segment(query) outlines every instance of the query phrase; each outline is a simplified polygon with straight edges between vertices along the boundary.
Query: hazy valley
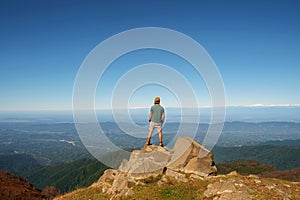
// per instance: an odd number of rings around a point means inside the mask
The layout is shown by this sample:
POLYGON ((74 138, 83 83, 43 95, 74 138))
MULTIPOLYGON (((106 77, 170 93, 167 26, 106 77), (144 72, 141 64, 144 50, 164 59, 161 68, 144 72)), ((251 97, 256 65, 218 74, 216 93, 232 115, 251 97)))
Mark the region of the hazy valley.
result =
MULTIPOLYGON (((10 119, 0 123, 0 169, 13 173, 18 174, 27 179, 37 187, 42 189, 47 186, 53 185, 58 188, 63 192, 71 191, 75 188, 87 186, 99 178, 103 172, 107 167, 95 159, 86 149, 80 139, 74 123, 53 121, 36 121, 22 122, 10 119)), ((292 122, 249 122, 233 121, 235 122, 225 122, 222 134, 212 152, 215 154, 215 160, 216 164, 227 162, 249 160, 247 159, 255 160, 263 164, 271 165, 275 168, 281 170, 289 170, 300 167, 300 123, 292 122)), ((146 131, 143 133, 135 133, 140 137, 134 137, 134 133, 126 134, 120 129, 116 123, 105 121, 100 124, 107 138, 118 147, 125 150, 139 149, 144 145, 148 128, 147 123, 137 122, 146 131), (144 134, 144 138, 140 136, 144 134)), ((167 144, 175 138, 180 124, 177 122, 169 122, 164 125, 164 141, 168 148, 172 148, 172 144, 167 144)), ((210 124, 199 124, 195 140, 201 143, 210 124)), ((157 135, 153 135, 153 144, 158 142, 157 135)), ((186 126, 185 134, 189 135, 188 124, 186 126)), ((115 156, 109 155, 110 156, 116 158, 116 162, 121 162, 115 156)), ((118 154, 118 152, 112 152, 112 154, 118 154)))

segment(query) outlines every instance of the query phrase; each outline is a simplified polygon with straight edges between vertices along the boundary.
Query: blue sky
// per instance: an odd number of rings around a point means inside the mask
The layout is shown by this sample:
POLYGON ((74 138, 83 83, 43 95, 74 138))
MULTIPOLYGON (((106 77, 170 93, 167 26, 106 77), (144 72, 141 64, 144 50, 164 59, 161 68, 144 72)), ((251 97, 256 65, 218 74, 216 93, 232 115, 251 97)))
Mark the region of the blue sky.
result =
MULTIPOLYGON (((0 111, 19 110, 67 110, 72 108, 72 98, 73 86, 78 69, 85 58, 100 42, 116 34, 129 29, 144 27, 162 27, 172 29, 183 33, 193 38, 205 48, 216 64, 223 79, 226 92, 226 103, 230 106, 261 104, 269 105, 274 104, 299 104, 300 96, 300 37, 300 28, 299 24, 300 14, 300 2, 288 0, 283 1, 45 1, 33 1, 1 0, 0 5, 0 73, 0 111)), ((136 54, 137 58, 130 55, 126 58, 117 61, 121 66, 125 63, 128 69, 144 62, 162 62, 176 68, 176 57, 168 59, 168 55, 161 55, 154 52, 149 55, 144 51, 136 54)), ((107 94, 123 72, 112 66, 111 71, 107 71, 107 77, 103 77, 106 84, 97 91, 96 98, 104 101, 102 105, 95 104, 100 108, 109 105, 110 98, 107 94)), ((191 83, 196 91, 200 107, 210 104, 209 95, 205 88, 205 84, 196 78, 189 67, 183 67, 181 71, 191 83)), ((141 88, 135 92, 129 101, 132 107, 146 107, 153 102, 148 99, 156 94, 157 85, 141 88)), ((166 88, 159 88, 159 95, 166 98, 164 104, 171 107, 179 105, 175 98, 166 88)))

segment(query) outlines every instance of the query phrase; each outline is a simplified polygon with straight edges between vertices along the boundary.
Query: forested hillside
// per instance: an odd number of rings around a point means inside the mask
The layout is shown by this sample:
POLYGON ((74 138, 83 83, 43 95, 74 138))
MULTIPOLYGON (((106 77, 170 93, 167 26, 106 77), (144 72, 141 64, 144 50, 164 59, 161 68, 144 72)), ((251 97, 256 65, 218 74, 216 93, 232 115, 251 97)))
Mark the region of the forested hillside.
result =
POLYGON ((300 147, 292 146, 285 146, 263 145, 256 145, 254 146, 228 147, 216 147, 212 150, 215 156, 216 163, 224 162, 239 161, 243 160, 252 159, 264 164, 271 165, 278 169, 282 170, 286 170, 295 168, 300 167, 300 147))
POLYGON ((49 166, 41 168, 37 170, 30 171, 24 176, 34 185, 40 189, 44 188, 47 186, 54 186, 64 193, 73 190, 77 188, 84 187, 88 186, 94 182, 102 175, 104 171, 107 167, 95 159, 81 159, 76 161, 67 163, 62 165, 54 166, 49 166))

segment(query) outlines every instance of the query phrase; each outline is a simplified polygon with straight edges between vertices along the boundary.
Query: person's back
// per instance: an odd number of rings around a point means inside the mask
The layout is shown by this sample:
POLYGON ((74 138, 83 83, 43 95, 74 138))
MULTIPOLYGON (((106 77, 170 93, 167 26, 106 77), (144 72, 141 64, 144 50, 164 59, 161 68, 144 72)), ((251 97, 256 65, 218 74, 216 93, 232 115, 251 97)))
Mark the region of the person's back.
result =
POLYGON ((155 123, 162 123, 162 115, 164 111, 164 109, 161 105, 157 104, 153 105, 151 108, 152 116, 151 121, 155 123))

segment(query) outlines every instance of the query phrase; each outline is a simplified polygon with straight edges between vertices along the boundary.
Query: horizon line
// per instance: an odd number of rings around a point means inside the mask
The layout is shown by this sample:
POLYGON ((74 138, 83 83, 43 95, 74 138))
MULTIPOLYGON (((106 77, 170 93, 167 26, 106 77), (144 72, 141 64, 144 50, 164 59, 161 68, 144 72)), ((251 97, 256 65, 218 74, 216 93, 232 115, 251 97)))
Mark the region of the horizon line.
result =
MULTIPOLYGON (((256 103, 258 104, 240 105, 225 105, 225 108, 251 108, 276 107, 300 107, 300 104, 262 104, 256 103)), ((23 109, 25 110, 22 109, 18 110, 0 110, 0 113, 7 112, 67 112, 72 111, 73 113, 73 109, 23 109)), ((97 111, 103 110, 105 111, 114 110, 132 110, 145 109, 149 109, 148 105, 147 107, 139 107, 119 108, 114 108, 116 109, 108 108, 96 108, 92 110, 97 111)), ((215 107, 223 107, 221 106, 209 106, 189 107, 179 107, 173 106, 167 107, 169 106, 164 106, 165 108, 176 109, 207 109, 215 107)), ((77 111, 89 111, 89 109, 80 109, 77 111)))

